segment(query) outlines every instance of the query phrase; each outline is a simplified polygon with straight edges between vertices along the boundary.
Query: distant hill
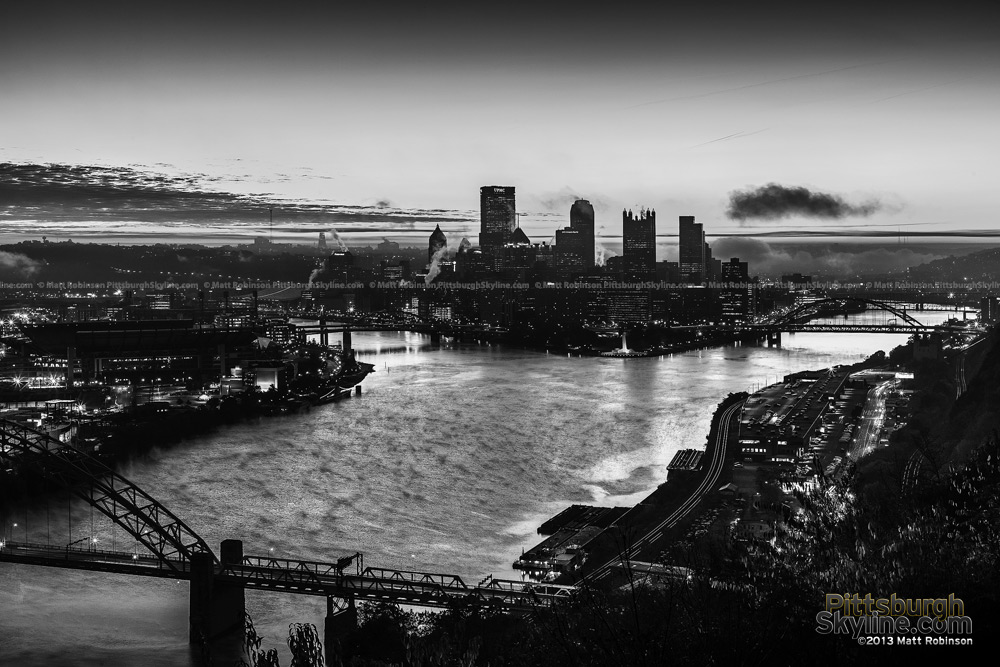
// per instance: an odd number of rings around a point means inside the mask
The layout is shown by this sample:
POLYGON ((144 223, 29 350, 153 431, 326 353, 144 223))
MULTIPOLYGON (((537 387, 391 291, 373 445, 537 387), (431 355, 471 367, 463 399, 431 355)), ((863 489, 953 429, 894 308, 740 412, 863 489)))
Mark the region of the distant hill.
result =
POLYGON ((907 273, 909 280, 956 282, 965 282, 1000 281, 1000 248, 991 248, 960 256, 952 256, 932 261, 909 268, 907 273))

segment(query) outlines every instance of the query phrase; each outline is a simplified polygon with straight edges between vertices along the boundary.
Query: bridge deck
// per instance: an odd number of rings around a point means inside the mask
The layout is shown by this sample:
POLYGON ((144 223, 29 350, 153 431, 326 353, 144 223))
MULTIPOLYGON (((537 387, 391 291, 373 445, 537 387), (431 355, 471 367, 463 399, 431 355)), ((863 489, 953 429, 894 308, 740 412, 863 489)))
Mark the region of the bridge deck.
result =
MULTIPOLYGON (((358 568, 355 573, 346 573, 344 559, 338 564, 247 556, 240 563, 217 566, 215 579, 242 585, 247 588, 311 595, 345 597, 371 601, 385 601, 427 607, 449 607, 461 603, 517 610, 548 606, 573 594, 574 587, 494 579, 490 577, 474 586, 467 585, 459 576, 378 568, 358 568)), ((59 567, 133 575, 190 579, 189 562, 181 560, 165 561, 155 556, 124 552, 12 542, 0 543, 0 561, 54 567, 59 567)))
POLYGON ((802 324, 784 323, 761 323, 741 326, 740 330, 750 332, 756 331, 763 332, 786 332, 790 333, 803 332, 873 333, 907 334, 920 333, 928 333, 936 331, 964 331, 966 327, 943 325, 927 325, 891 324, 887 325, 871 324, 822 324, 806 323, 802 324))

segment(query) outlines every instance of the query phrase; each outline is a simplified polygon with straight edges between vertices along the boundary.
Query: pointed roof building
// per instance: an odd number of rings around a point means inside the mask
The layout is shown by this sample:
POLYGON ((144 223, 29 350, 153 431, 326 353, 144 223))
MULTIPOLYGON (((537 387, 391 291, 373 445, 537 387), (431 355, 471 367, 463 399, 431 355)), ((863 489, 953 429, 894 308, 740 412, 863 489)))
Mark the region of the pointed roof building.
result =
POLYGON ((530 240, 525 233, 521 227, 517 227, 512 234, 511 238, 509 243, 517 245, 530 245, 531 241, 530 240))
POLYGON ((429 237, 428 254, 428 263, 432 262, 434 254, 447 247, 447 240, 444 232, 440 229, 440 225, 437 225, 434 231, 429 237))

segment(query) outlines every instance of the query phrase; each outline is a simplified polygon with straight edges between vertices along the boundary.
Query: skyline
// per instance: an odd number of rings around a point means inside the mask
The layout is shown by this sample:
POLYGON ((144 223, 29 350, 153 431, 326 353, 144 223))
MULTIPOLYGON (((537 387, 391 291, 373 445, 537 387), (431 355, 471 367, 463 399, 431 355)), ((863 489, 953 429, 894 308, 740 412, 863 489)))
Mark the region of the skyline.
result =
POLYGON ((877 201, 877 210, 854 209, 837 227, 846 230, 986 231, 993 225, 989 194, 995 174, 991 148, 1000 145, 1000 133, 988 112, 1000 99, 997 40, 989 33, 988 9, 961 6, 945 18, 918 6, 900 16, 881 4, 861 10, 841 7, 836 15, 780 2, 733 9, 642 10, 630 6, 588 12, 555 6, 529 12, 513 4, 489 13, 392 5, 382 18, 364 9, 320 9, 303 4, 285 11, 245 4, 242 11, 138 8, 109 3, 94 11, 60 4, 2 9, 0 83, 9 101, 0 130, 0 162, 143 167, 172 176, 201 175, 217 189, 238 194, 267 194, 276 201, 419 210, 476 211, 476 192, 483 184, 516 184, 520 209, 541 221, 551 215, 561 228, 573 199, 589 199, 597 209, 597 235, 609 235, 621 208, 653 208, 665 218, 693 214, 720 233, 828 230, 829 220, 808 215, 741 221, 727 216, 730 193, 775 184, 835 195, 854 205, 877 201))
MULTIPOLYGON (((352 246, 374 245, 386 237, 411 247, 424 245, 433 225, 441 225, 453 253, 461 238, 479 239, 480 211, 408 210, 382 206, 341 206, 304 202, 279 202, 263 196, 244 196, 218 191, 218 182, 193 176, 175 177, 128 168, 105 168, 0 163, 0 198, 9 203, 6 212, 0 207, 0 241, 8 243, 41 239, 134 244, 167 243, 196 243, 206 245, 248 244, 261 235, 278 243, 315 244, 321 231, 352 246)), ((983 242, 997 235, 993 230, 950 232, 951 236, 922 236, 919 227, 859 230, 844 228, 813 232, 799 230, 718 232, 716 224, 696 215, 706 226, 705 235, 722 260, 738 255, 763 276, 799 271, 840 276, 898 270, 951 255, 977 250, 976 241, 983 242)), ((852 206, 824 193, 786 191, 784 201, 769 188, 732 198, 731 205, 763 207, 776 215, 782 208, 816 207, 827 220, 840 214, 827 210, 852 206)), ((559 229, 571 220, 571 212, 521 215, 521 223, 533 242, 554 242, 559 229)), ((596 215, 596 252, 601 258, 623 253, 623 229, 615 213, 596 215)), ((656 259, 677 261, 679 241, 672 217, 664 220, 656 234, 656 259)))

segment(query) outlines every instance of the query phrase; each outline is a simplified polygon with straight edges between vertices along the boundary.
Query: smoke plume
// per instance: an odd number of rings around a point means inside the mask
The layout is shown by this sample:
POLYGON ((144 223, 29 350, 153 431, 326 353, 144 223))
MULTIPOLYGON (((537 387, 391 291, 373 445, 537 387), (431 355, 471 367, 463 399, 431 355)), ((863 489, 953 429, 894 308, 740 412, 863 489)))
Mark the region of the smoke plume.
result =
POLYGON ((329 230, 329 235, 338 243, 339 250, 343 251, 347 251, 348 249, 346 245, 336 229, 331 227, 329 230))
POLYGON ((588 200, 596 211, 607 211, 613 208, 609 203, 609 199, 601 194, 593 192, 589 189, 580 190, 566 186, 560 190, 545 192, 538 196, 537 200, 541 207, 547 211, 557 212, 565 214, 576 200, 583 199, 588 200), (587 194, 579 194, 584 191, 587 194))
POLYGON ((439 263, 445 256, 448 251, 448 246, 444 245, 436 251, 432 256, 428 272, 424 279, 426 284, 429 285, 437 276, 440 272, 440 268, 439 263))
POLYGON ((883 205, 880 201, 874 200, 858 204, 850 204, 839 195, 812 191, 804 187, 788 187, 773 182, 763 186, 751 189, 730 191, 727 215, 730 219, 744 220, 756 218, 770 220, 794 216, 833 219, 839 219, 850 216, 858 216, 867 217, 882 209, 883 205))
POLYGON ((13 275, 19 277, 31 277, 41 269, 43 263, 37 260, 32 259, 23 254, 0 251, 0 272, 7 275, 13 275))

